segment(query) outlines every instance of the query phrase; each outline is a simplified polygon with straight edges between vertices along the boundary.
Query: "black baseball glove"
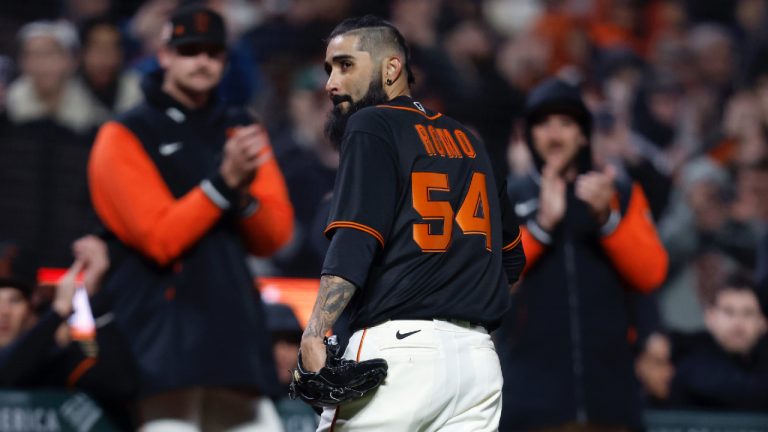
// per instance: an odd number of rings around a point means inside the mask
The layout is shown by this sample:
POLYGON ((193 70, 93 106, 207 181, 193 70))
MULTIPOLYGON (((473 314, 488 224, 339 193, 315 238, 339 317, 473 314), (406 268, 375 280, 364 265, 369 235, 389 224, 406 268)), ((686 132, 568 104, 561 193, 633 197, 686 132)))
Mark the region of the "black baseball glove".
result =
POLYGON ((305 371, 302 366, 301 352, 299 352, 297 369, 292 370, 292 381, 289 388, 289 396, 293 399, 299 398, 315 407, 335 407, 348 400, 361 397, 381 384, 387 375, 387 362, 383 359, 373 359, 360 362, 343 359, 339 353, 340 348, 334 335, 324 340, 326 347, 327 355, 326 364, 317 373, 305 371))

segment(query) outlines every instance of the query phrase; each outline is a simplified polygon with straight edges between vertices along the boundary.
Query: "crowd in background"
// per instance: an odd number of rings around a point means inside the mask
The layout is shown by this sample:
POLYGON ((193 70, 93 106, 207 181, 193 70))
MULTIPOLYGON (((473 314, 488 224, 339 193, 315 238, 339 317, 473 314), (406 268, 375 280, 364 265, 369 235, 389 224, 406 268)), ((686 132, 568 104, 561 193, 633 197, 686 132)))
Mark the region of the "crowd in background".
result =
MULTIPOLYGON (((331 103, 324 90, 326 75, 322 66, 326 34, 344 17, 369 13, 387 16, 409 41, 415 77, 414 98, 473 127, 489 149, 497 175, 515 179, 525 176, 533 164, 521 118, 529 90, 553 75, 579 86, 594 119, 592 138, 596 166, 614 165, 617 177, 639 182, 669 259, 668 276, 659 290, 638 300, 646 305, 636 325, 637 370, 653 407, 675 406, 672 386, 678 365, 689 380, 699 362, 687 355, 697 346, 688 335, 707 330, 738 366, 754 396, 748 405, 731 404, 741 393, 724 403, 706 398, 684 398, 688 406, 768 410, 768 360, 765 341, 766 324, 756 300, 767 291, 768 270, 768 2, 759 0, 392 0, 387 2, 339 0, 208 0, 207 4, 227 19, 230 52, 219 95, 232 104, 248 105, 268 131, 295 210, 295 231, 291 242, 270 259, 252 259, 252 269, 260 275, 318 277, 326 246, 323 231, 338 158, 323 131, 331 103), (723 308, 720 302, 724 286, 755 287, 748 312, 723 308), (716 311, 749 321, 748 328, 717 334, 716 311), (728 338, 747 339, 747 346, 729 349, 728 338), (733 273, 749 276, 734 282, 733 273)), ((86 165, 97 128, 113 115, 126 111, 141 100, 140 77, 158 68, 154 55, 161 42, 163 23, 182 0, 27 0, 0 4, 0 240, 4 262, 29 262, 28 267, 68 267, 72 260, 70 245, 79 237, 100 229, 87 192, 86 165)))

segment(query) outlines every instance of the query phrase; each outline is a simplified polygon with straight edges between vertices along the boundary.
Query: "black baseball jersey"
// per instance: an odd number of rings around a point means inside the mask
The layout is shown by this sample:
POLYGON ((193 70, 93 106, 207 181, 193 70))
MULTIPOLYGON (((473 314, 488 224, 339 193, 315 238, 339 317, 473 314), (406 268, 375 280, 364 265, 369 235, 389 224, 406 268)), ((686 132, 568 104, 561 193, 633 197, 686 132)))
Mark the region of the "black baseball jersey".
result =
POLYGON ((496 182, 485 147, 467 128, 447 116, 427 110, 409 97, 401 96, 386 104, 364 108, 350 117, 341 147, 341 158, 326 234, 333 238, 322 273, 343 277, 359 287, 351 302, 351 328, 358 329, 371 326, 393 319, 453 319, 468 320, 494 329, 508 305, 508 280, 502 264, 502 253, 518 246, 520 239, 517 222, 501 215, 511 216, 504 188, 496 182))

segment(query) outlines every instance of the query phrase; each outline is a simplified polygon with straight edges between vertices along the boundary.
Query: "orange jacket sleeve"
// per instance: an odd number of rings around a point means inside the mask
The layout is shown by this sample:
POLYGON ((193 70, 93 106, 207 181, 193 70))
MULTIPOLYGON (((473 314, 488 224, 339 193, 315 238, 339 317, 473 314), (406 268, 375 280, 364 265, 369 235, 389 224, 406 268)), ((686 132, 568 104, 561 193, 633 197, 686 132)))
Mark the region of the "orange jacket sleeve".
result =
POLYGON ((541 257, 545 250, 546 246, 537 240, 530 232, 526 226, 521 225, 520 229, 522 242, 525 253, 526 261, 523 274, 527 273, 537 260, 541 257))
POLYGON ((167 264, 177 258, 188 248, 197 242, 221 217, 222 211, 197 186, 178 200, 172 195, 154 164, 135 135, 119 122, 108 122, 99 131, 92 150, 88 166, 89 186, 94 207, 101 220, 121 241, 134 248, 161 265, 167 264))
POLYGON ((271 255, 290 240, 293 233, 294 215, 287 188, 282 174, 275 159, 272 157, 259 168, 257 174, 250 187, 250 193, 258 200, 259 206, 255 213, 240 221, 241 230, 245 239, 248 251, 254 255, 263 256, 271 255))
POLYGON ((651 217, 647 200, 640 186, 635 183, 632 188, 631 197, 624 215, 614 231, 601 239, 601 243, 609 258, 625 281, 635 289, 642 292, 651 292, 662 284, 666 277, 668 265, 668 255, 659 238, 651 217))

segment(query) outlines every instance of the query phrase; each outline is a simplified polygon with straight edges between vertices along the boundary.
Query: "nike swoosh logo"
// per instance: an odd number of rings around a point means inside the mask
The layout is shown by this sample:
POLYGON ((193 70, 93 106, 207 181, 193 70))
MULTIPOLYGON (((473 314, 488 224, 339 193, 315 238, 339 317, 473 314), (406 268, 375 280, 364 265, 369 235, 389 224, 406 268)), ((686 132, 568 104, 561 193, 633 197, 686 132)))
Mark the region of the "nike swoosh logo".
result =
POLYGON ((159 153, 164 156, 169 156, 173 154, 182 148, 183 144, 182 142, 174 142, 170 143, 164 143, 159 146, 159 153))
POLYGON ((422 330, 417 330, 405 333, 400 333, 399 329, 396 333, 396 338, 400 340, 412 335, 421 331, 422 330))
POLYGON ((525 217, 534 211, 535 211, 538 206, 538 198, 533 198, 528 200, 521 203, 515 204, 514 209, 515 213, 520 217, 525 217))

